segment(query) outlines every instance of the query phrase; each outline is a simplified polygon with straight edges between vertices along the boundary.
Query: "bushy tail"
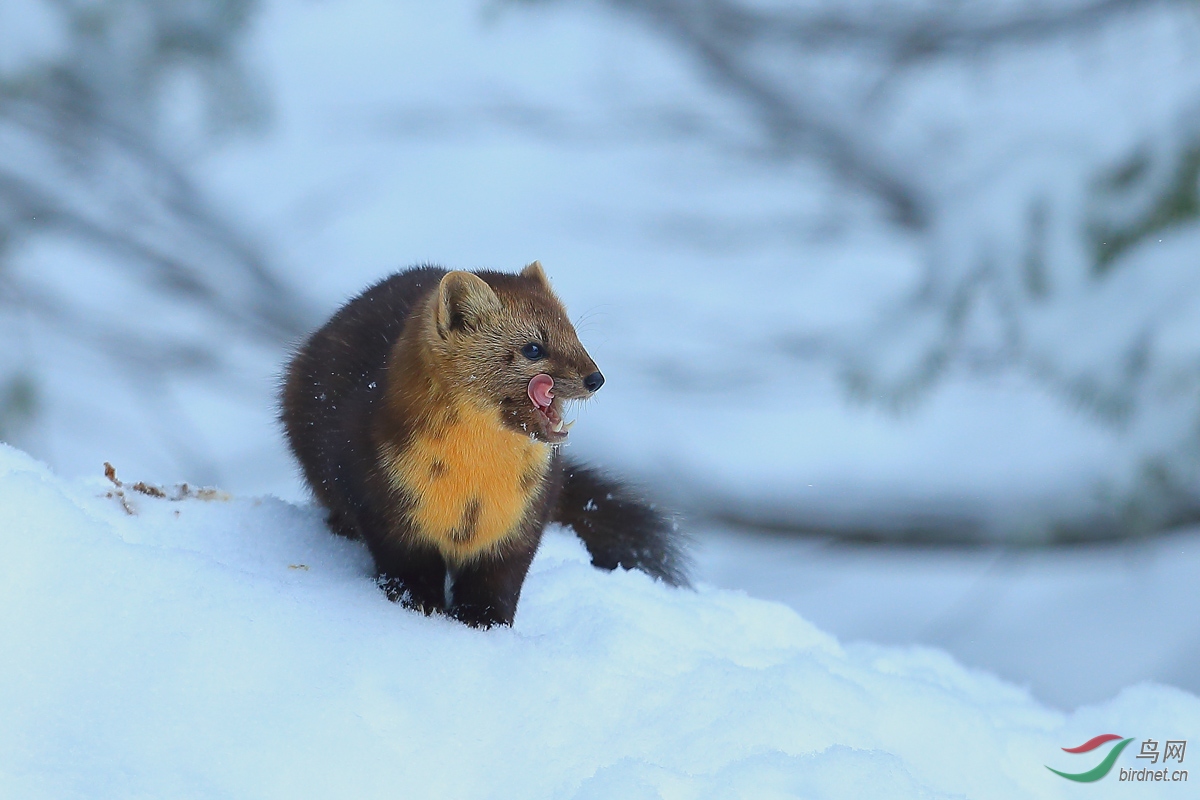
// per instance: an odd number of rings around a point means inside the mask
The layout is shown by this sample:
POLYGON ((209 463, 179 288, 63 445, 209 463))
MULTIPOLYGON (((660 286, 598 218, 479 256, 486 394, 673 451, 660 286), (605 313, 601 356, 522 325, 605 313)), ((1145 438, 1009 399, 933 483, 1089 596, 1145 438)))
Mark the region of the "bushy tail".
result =
POLYGON ((673 519, 639 497, 628 487, 594 469, 565 461, 563 468, 563 485, 552 517, 553 521, 571 527, 584 543, 595 567, 612 570, 619 566, 628 569, 637 569, 674 586, 689 586, 688 561, 684 547, 685 541, 673 519))

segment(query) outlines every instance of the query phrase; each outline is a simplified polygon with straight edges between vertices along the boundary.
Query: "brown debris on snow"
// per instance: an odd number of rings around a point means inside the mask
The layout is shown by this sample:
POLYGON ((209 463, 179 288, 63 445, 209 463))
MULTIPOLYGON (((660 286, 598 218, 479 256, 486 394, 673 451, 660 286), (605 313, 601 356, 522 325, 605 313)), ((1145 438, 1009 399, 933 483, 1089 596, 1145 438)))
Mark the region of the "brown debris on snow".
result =
POLYGON ((128 485, 122 482, 117 476, 115 468, 110 462, 104 462, 104 475, 116 488, 105 493, 105 497, 118 499, 123 509, 128 515, 137 515, 136 506, 131 504, 127 491, 158 499, 165 499, 172 502, 178 502, 190 499, 225 502, 231 499, 231 494, 212 487, 193 488, 187 483, 177 484, 170 493, 162 487, 141 481, 128 485))

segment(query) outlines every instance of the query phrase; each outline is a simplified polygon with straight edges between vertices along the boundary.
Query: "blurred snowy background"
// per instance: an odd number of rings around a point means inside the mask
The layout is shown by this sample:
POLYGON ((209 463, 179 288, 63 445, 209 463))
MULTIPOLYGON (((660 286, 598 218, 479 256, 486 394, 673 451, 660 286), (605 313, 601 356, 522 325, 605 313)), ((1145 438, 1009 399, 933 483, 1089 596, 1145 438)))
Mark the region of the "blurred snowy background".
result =
POLYGON ((237 494, 305 496, 274 419, 274 386, 291 344, 369 282, 423 260, 451 267, 513 269, 540 258, 610 382, 582 414, 573 450, 650 485, 684 512, 697 536, 701 578, 785 602, 839 638, 937 645, 1064 708, 1101 699, 1138 680, 1155 679, 1200 692, 1200 588, 1200 7, 1192 0, 933 0, 772 2, 768 0, 450 0, 436 4, 387 0, 6 0, 0 7, 0 437, 70 475, 96 475, 107 459, 130 478, 217 484, 237 494))

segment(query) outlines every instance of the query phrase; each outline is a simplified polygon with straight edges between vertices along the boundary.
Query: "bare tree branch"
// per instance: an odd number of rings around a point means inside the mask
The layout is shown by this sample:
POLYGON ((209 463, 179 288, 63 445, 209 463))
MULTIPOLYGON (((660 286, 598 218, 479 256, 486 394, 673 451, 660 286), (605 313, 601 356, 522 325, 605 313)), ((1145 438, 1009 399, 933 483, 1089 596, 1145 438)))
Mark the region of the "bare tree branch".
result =
POLYGON ((912 230, 928 225, 928 201, 919 185, 872 149, 863 136, 817 113, 814 104, 786 90, 753 68, 745 59, 747 41, 741 37, 753 34, 753 29, 739 24, 746 12, 721 2, 697 4, 675 0, 609 0, 614 5, 644 15, 695 55, 713 78, 747 104, 763 124, 777 151, 788 156, 804 150, 826 159, 838 176, 881 200, 897 223, 912 230), (742 35, 729 36, 730 25, 742 35))
MULTIPOLYGON (((219 93, 209 107, 210 115, 251 118, 252 94, 236 60, 236 44, 254 6, 253 0, 205 0, 185 6, 144 0, 44 0, 59 12, 70 45, 57 62, 33 64, 25 71, 0 76, 0 241, 19 242, 52 231, 93 247, 144 286, 206 313, 233 335, 277 344, 297 338, 316 318, 306 301, 271 268, 261 249, 205 199, 184 167, 159 144, 154 112, 158 82, 166 69, 191 68, 215 83, 210 90, 219 93)), ((8 275, 9 296, 30 304, 42 317, 120 359, 134 359, 137 321, 123 320, 127 334, 85 332, 48 297, 40 297, 35 277, 8 275)), ((157 369, 190 369, 218 358, 218 345, 198 340, 191 350, 211 349, 208 359, 178 350, 155 360, 157 369)), ((158 343, 146 343, 141 352, 156 351, 158 343)))
POLYGON ((765 42, 786 42, 811 50, 863 46, 899 65, 945 55, 977 54, 992 48, 1018 43, 1037 42, 1091 29, 1120 17, 1142 12, 1150 7, 1187 4, 1191 0, 1102 0, 1061 8, 1038 6, 1003 12, 962 4, 937 8, 882 9, 878 8, 845 9, 838 12, 774 10, 768 12, 719 0, 610 0, 611 4, 633 8, 649 5, 674 5, 680 13, 708 16, 710 26, 741 46, 765 42))
POLYGON ((781 157, 804 153, 825 161, 839 178, 883 202, 891 218, 906 229, 921 230, 928 226, 932 211, 928 188, 896 158, 871 142, 860 119, 841 121, 819 110, 825 105, 793 83, 784 83, 756 68, 750 57, 765 45, 786 45, 801 59, 822 53, 856 48, 888 73, 932 58, 978 54, 1001 46, 1042 41, 1089 30, 1152 7, 1187 4, 1193 0, 1097 0, 1064 7, 1031 7, 1001 11, 970 3, 936 8, 862 6, 832 10, 765 9, 731 0, 604 0, 605 4, 625 13, 641 16, 693 55, 716 83, 752 110, 781 157))

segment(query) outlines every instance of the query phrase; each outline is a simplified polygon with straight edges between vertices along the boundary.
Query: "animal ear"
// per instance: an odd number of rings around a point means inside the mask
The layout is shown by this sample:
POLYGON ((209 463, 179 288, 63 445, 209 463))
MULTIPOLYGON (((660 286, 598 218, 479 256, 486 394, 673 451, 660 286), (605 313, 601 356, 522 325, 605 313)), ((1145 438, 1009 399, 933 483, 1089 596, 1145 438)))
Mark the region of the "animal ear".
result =
POLYGON ((533 279, 542 284, 545 288, 550 289, 549 281, 539 261, 534 261, 525 267, 520 274, 523 277, 533 279))
POLYGON ((477 328, 492 315, 501 310, 501 303, 491 287, 476 275, 463 271, 453 271, 446 274, 439 283, 435 314, 438 333, 446 339, 450 332, 477 328))

